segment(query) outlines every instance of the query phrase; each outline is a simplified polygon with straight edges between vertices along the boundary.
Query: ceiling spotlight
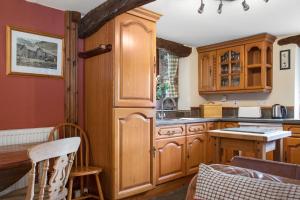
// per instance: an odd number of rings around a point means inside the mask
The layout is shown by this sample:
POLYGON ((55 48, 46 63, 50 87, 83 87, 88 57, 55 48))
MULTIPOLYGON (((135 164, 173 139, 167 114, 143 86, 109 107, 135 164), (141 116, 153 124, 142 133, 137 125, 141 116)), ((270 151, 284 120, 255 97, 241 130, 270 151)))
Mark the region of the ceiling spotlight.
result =
POLYGON ((242 3, 243 8, 246 12, 247 11, 251 8, 250 7, 247 3, 246 0, 244 0, 242 3))
POLYGON ((222 0, 220 0, 220 3, 217 11, 219 15, 220 14, 222 13, 222 11, 223 4, 222 0))
POLYGON ((203 0, 201 0, 201 5, 198 10, 198 13, 201 14, 203 13, 205 5, 203 2, 203 0))

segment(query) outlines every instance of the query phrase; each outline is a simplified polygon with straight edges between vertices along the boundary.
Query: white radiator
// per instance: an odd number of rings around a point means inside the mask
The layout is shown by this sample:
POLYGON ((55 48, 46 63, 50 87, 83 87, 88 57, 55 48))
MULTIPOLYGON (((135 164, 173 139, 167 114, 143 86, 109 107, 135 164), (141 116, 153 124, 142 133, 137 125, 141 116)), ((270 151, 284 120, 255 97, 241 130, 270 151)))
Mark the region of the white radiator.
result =
POLYGON ((49 134, 53 127, 48 127, 46 128, 39 128, 25 129, 5 130, 0 130, 0 146, 3 146, 17 144, 22 144, 39 142, 43 142, 48 140, 48 138, 49 134))
MULTIPOLYGON (((5 130, 0 130, 0 146, 3 146, 17 144, 22 144, 40 142, 46 142, 48 139, 49 134, 53 127, 48 127, 44 128, 39 128, 25 129, 5 130)), ((0 192, 0 196, 1 196, 10 192, 17 189, 25 187, 27 182, 27 175, 26 175, 15 184, 8 188, 4 191, 0 192)))

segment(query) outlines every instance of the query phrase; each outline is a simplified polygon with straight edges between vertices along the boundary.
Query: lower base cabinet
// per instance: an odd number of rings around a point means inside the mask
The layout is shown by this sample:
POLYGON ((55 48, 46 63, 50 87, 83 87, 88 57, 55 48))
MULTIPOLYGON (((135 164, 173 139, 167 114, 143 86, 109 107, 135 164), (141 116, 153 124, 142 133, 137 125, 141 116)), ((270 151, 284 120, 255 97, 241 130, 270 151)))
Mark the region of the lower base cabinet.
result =
POLYGON ((284 145, 285 153, 284 158, 285 156, 285 162, 296 164, 300 164, 300 138, 296 138, 291 137, 284 139, 284 145))
POLYGON ((206 159, 206 153, 205 136, 206 138, 205 134, 199 134, 195 135, 187 136, 187 144, 186 167, 186 171, 187 175, 197 173, 199 168, 199 164, 201 163, 205 163, 206 159))
POLYGON ((118 199, 133 195, 150 190, 155 187, 153 168, 155 160, 151 150, 154 148, 154 136, 155 112, 153 109, 137 108, 118 108, 114 110, 114 139, 115 143, 114 156, 114 162, 115 166, 114 173, 114 182, 115 198, 118 199))
POLYGON ((156 142, 156 183, 159 184, 185 176, 186 150, 186 140, 185 135, 184 137, 170 138, 158 140, 156 142))
POLYGON ((284 130, 293 132, 292 133, 292 136, 284 139, 284 161, 290 163, 296 164, 300 164, 300 125, 295 125, 291 124, 291 125, 286 124, 282 127, 284 127, 284 130))

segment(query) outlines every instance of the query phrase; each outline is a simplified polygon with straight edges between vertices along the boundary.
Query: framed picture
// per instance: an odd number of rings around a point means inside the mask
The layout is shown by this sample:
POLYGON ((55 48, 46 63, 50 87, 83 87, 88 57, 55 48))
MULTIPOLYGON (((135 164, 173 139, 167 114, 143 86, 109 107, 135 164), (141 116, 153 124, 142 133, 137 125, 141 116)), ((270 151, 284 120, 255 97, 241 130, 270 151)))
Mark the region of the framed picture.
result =
POLYGON ((63 77, 64 54, 63 56, 64 41, 62 36, 48 34, 25 30, 24 29, 10 26, 7 26, 6 31, 6 60, 7 74, 9 75, 13 74, 26 75, 49 76, 59 77, 63 77))
POLYGON ((280 51, 280 70, 284 70, 289 69, 291 68, 290 57, 290 50, 282 50, 284 51, 280 51))

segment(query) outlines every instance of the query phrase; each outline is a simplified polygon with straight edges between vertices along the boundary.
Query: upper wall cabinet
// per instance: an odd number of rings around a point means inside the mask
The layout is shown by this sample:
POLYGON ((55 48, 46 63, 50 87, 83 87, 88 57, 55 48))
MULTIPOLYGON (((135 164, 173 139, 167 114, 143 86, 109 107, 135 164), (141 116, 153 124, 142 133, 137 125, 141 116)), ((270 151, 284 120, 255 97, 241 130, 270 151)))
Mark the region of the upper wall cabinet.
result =
POLYGON ((227 93, 237 93, 260 92, 270 92, 272 89, 272 64, 273 44, 276 38, 269 34, 260 34, 257 35, 239 39, 197 48, 199 61, 199 93, 202 94, 227 93))
POLYGON ((199 53, 198 61, 200 66, 206 66, 204 67, 200 67, 199 70, 199 79, 202 81, 199 81, 199 91, 203 92, 210 91, 215 91, 216 89, 215 72, 216 74, 216 51, 211 51, 209 52, 199 53))
POLYGON ((217 50, 217 90, 221 91, 224 90, 235 90, 244 89, 244 46, 236 46, 238 47, 227 48, 219 50, 217 50))
POLYGON ((119 49, 115 53, 115 106, 120 107, 155 107, 155 90, 156 50, 156 26, 155 22, 142 18, 128 14, 124 14, 116 18, 115 23, 115 49, 119 49))

